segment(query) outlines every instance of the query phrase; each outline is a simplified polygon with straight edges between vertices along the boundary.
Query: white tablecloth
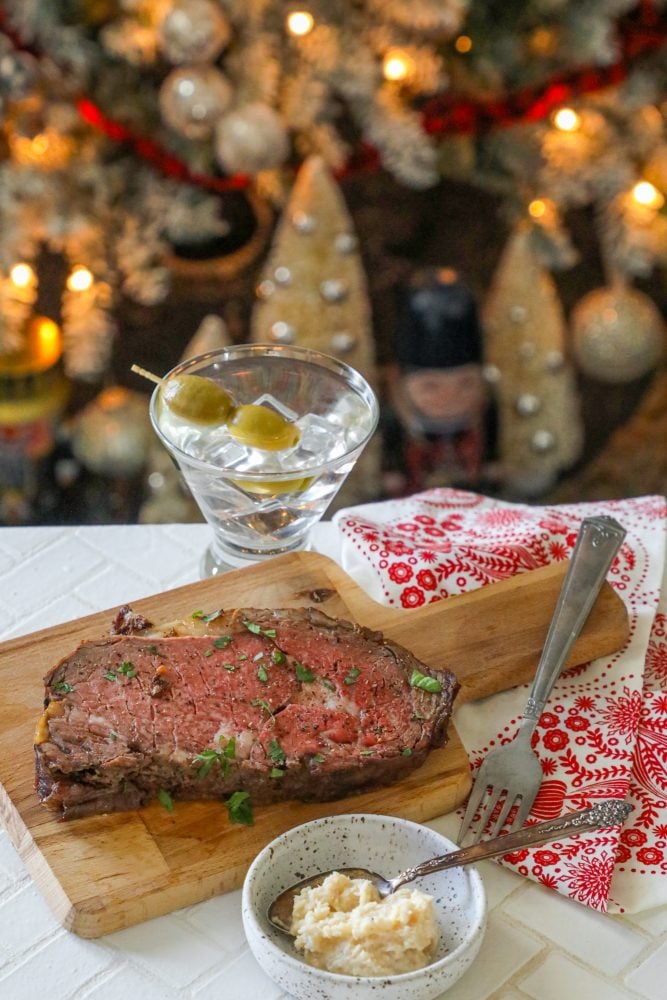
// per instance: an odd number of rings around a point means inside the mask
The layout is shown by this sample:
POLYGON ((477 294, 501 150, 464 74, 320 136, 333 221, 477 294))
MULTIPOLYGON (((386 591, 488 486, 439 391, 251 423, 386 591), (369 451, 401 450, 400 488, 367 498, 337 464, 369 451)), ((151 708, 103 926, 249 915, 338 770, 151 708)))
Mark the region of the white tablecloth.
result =
MULTIPOLYGON (((95 941, 84 941, 63 930, 55 921, 25 869, 4 830, 0 834, 0 999, 8 1000, 187 1000, 276 1000, 285 995, 264 976, 247 949, 241 923, 240 892, 234 892, 95 941)), ((667 906, 629 918, 607 916, 585 909, 488 861, 480 866, 489 898, 489 927, 477 963, 447 995, 448 1000, 520 999, 559 1000, 574 993, 591 1000, 663 1000, 667 970, 667 906)), ((196 580, 198 563, 209 533, 205 525, 0 529, 0 641, 196 580)), ((339 544, 334 527, 323 523, 316 534, 315 547, 335 558, 339 544)), ((450 836, 456 835, 457 821, 445 817, 430 824, 450 836)))

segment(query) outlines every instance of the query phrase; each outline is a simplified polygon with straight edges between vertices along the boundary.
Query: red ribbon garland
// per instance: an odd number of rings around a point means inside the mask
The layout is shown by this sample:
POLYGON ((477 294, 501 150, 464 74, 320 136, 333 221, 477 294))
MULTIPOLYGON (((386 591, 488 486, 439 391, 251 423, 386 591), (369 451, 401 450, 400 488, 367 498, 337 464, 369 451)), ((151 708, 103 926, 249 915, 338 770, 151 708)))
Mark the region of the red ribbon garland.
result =
MULTIPOLYGON (((482 102, 461 100, 449 95, 440 95, 427 102, 421 110, 422 127, 428 135, 466 135, 483 133, 495 127, 507 127, 520 123, 534 123, 544 120, 556 108, 571 98, 621 83, 628 75, 636 59, 662 47, 667 39, 667 17, 659 15, 652 3, 645 1, 639 5, 638 23, 630 22, 620 34, 622 54, 616 63, 604 68, 590 67, 552 77, 548 83, 523 89, 503 97, 482 102)), ((245 189, 252 179, 242 174, 220 177, 192 171, 184 161, 166 151, 160 144, 135 132, 122 123, 105 115, 98 105, 86 97, 77 100, 77 108, 83 120, 115 142, 127 144, 141 158, 169 177, 218 193, 245 189)), ((363 142, 343 167, 336 171, 336 176, 340 178, 361 172, 373 171, 382 166, 379 150, 363 142)), ((0 9, 0 23, 17 48, 26 48, 7 26, 5 14, 0 9)))

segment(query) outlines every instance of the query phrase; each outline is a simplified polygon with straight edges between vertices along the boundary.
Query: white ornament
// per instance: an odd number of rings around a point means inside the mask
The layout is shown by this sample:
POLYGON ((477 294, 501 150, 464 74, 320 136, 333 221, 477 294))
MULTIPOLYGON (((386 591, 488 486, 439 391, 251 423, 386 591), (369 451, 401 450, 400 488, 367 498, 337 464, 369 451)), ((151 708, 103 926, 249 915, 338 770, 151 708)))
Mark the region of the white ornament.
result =
POLYGON ((226 79, 217 69, 207 66, 188 66, 171 72, 166 78, 161 86, 159 98, 161 113, 166 123, 188 139, 197 140, 207 139, 212 133, 214 127, 231 103, 232 97, 232 88, 226 79))
POLYGON ((229 43, 231 32, 229 24, 219 7, 209 0, 177 0, 163 19, 158 30, 160 48, 170 62, 178 64, 207 62, 215 59, 229 43))
POLYGON ((226 115, 219 123, 216 130, 216 154, 221 165, 228 173, 253 173, 277 167, 285 161, 289 152, 289 142, 286 129, 278 113, 266 104, 257 102, 245 105, 226 115))
POLYGON ((575 306, 572 315, 573 351, 581 370, 586 374, 601 381, 616 384, 628 382, 646 375, 656 366, 664 350, 665 330, 660 313, 650 298, 634 288, 620 287, 599 289, 589 293, 575 306))

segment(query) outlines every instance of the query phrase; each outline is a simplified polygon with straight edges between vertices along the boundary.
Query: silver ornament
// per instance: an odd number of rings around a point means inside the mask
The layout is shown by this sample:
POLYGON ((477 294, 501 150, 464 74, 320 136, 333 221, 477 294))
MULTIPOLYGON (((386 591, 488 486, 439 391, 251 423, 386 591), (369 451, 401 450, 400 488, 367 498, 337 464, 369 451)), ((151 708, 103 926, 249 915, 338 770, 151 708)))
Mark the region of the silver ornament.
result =
POLYGON ((342 302, 347 298, 348 290, 344 282, 339 279, 328 279, 320 283, 319 289, 322 297, 328 304, 334 304, 342 302))
POLYGON ((173 7, 168 11, 159 26, 158 35, 160 48, 170 62, 177 64, 207 62, 216 59, 229 42, 231 35, 230 25, 219 7, 209 0, 175 0, 173 7))
POLYGON ((280 166, 287 158, 289 151, 289 142, 287 130, 278 113, 268 105, 258 102, 242 106, 222 118, 216 129, 216 155, 222 167, 230 173, 255 173, 280 166))
POLYGON ((529 417, 536 415, 542 409, 542 402, 538 397, 533 394, 527 393, 522 393, 517 399, 515 405, 516 411, 520 416, 529 417))
POLYGON ((331 348, 335 353, 342 354, 348 353, 356 346, 358 338, 353 334, 348 331, 340 331, 333 334, 331 338, 331 348))
POLYGON ((492 385, 498 384, 501 380, 501 372, 499 367, 494 364, 486 364, 482 370, 483 377, 487 384, 492 385))
POLYGON ((279 266, 274 271, 274 279, 277 284, 283 286, 290 286, 292 279, 291 271, 286 266, 279 266))
POLYGON ((648 374, 660 360, 664 347, 664 326, 660 313, 650 298, 636 289, 620 287, 599 289, 588 293, 574 308, 572 315, 573 351, 580 368, 584 373, 598 380, 614 384, 629 382, 648 374))
POLYGON ((515 323, 520 324, 524 323, 527 318, 527 312, 526 308, 520 305, 515 305, 510 308, 509 315, 510 320, 515 323))
POLYGON ((291 222, 295 230, 302 235, 309 235, 314 232, 316 225, 316 219, 312 216, 300 210, 295 210, 291 216, 291 222))
POLYGON ((351 254, 357 249, 358 243, 356 236, 351 233, 342 233, 337 235, 334 241, 334 246, 336 251, 344 255, 351 254))
POLYGON ((269 280, 263 280, 258 285, 256 289, 256 296, 262 300, 267 300, 273 295, 276 290, 275 284, 269 280))
POLYGON ((188 66, 171 72, 164 81, 161 87, 159 97, 160 110, 165 121, 168 125, 188 139, 199 140, 208 138, 212 133, 215 125, 230 105, 232 98, 232 88, 223 75, 215 68, 208 66, 188 66))
POLYGON ((556 437, 554 433, 545 429, 541 429, 534 432, 531 438, 530 445, 533 452, 540 454, 544 454, 553 450, 556 445, 556 437))
POLYGON ((269 334, 272 340, 278 343, 289 344, 293 343, 296 338, 296 334, 294 328, 289 324, 283 321, 276 321, 270 326, 269 334))

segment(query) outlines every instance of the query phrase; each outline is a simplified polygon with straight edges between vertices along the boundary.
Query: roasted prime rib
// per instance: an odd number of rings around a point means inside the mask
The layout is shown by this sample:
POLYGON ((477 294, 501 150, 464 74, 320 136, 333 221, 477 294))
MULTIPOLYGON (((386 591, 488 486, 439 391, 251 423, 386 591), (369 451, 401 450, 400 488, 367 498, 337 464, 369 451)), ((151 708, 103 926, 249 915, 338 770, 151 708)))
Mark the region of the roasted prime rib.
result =
POLYGON ((42 802, 65 818, 138 807, 155 798, 201 799, 224 797, 238 790, 247 791, 253 804, 289 799, 326 800, 393 782, 422 763, 432 747, 442 745, 458 684, 453 674, 428 668, 403 648, 378 633, 326 615, 314 608, 271 610, 246 609, 216 613, 155 629, 125 608, 116 621, 116 635, 83 643, 47 674, 45 708, 35 734, 36 784, 42 802))

